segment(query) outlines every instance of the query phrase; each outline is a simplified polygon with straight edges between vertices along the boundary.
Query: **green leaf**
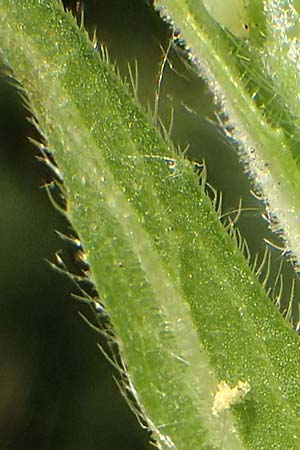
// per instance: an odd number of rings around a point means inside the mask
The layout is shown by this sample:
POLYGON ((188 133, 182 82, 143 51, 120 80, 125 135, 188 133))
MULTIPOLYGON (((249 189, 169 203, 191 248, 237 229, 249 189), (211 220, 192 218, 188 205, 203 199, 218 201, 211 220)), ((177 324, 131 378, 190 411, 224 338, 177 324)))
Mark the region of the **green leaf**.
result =
POLYGON ((194 170, 194 166, 162 138, 106 61, 100 58, 84 32, 78 29, 72 17, 64 12, 59 2, 48 0, 0 0, 0 49, 2 57, 24 89, 43 136, 58 165, 68 203, 66 214, 79 235, 91 268, 91 277, 110 316, 116 336, 111 345, 118 344, 121 357, 115 354, 125 395, 138 401, 137 414, 142 414, 159 446, 165 449, 298 449, 300 439, 299 415, 300 371, 298 361, 299 338, 267 297, 233 239, 225 231, 194 170))
POLYGON ((240 144, 240 156, 259 196, 263 199, 266 205, 271 228, 281 236, 285 243, 285 252, 290 253, 298 271, 300 256, 300 201, 298 193, 300 184, 299 162, 299 104, 298 67, 299 15, 297 9, 290 2, 272 1, 263 3, 258 0, 252 0, 248 3, 236 0, 227 1, 227 12, 219 1, 215 2, 193 0, 158 0, 154 3, 163 8, 161 13, 175 22, 187 44, 191 49, 191 58, 198 67, 201 75, 205 77, 221 108, 230 120, 223 123, 226 130, 230 124, 229 134, 240 144), (246 16, 249 27, 247 32, 241 28, 246 16), (214 4, 214 10, 209 9, 207 4, 214 4), (240 26, 240 32, 236 29, 240 26))

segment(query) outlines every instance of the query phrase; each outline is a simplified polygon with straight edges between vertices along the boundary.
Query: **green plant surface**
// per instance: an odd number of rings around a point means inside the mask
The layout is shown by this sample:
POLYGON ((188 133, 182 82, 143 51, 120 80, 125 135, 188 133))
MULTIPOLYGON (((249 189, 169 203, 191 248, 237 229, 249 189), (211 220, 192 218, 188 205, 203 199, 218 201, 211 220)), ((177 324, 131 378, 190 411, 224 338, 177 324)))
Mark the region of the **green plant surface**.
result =
POLYGON ((193 166, 160 135, 106 60, 101 59, 85 33, 78 28, 73 18, 64 12, 59 2, 48 0, 0 0, 0 46, 1 56, 25 91, 38 128, 46 141, 39 144, 41 150, 47 146, 54 156, 67 200, 66 215, 78 233, 91 268, 91 278, 110 317, 120 351, 119 369, 125 395, 137 400, 140 410, 160 449, 298 449, 300 440, 299 411, 300 371, 298 361, 299 338, 273 305, 247 264, 235 240, 228 235, 205 191, 203 175, 200 183, 193 166), (223 386, 225 381, 235 394, 231 401, 227 396, 218 406, 215 402, 218 387, 223 386))
POLYGON ((190 0, 157 0, 156 5, 162 9, 162 15, 175 22, 191 51, 191 57, 215 94, 217 102, 230 121, 225 121, 224 128, 233 127, 229 133, 240 145, 240 155, 254 183, 256 190, 266 204, 271 228, 285 239, 285 251, 291 253, 297 269, 299 265, 300 247, 300 206, 298 193, 300 184, 299 167, 299 132, 298 70, 299 16, 296 3, 276 1, 266 2, 251 0, 245 13, 245 2, 230 1, 226 3, 227 11, 217 2, 190 0), (242 27, 247 20, 247 31, 242 27))

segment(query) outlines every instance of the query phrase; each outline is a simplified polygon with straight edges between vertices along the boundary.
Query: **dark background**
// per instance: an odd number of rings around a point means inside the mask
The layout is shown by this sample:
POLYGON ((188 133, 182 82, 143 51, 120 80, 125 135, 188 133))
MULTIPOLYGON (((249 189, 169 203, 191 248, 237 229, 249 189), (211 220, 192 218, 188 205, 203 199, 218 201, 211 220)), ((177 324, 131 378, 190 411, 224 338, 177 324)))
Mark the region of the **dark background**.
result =
MULTIPOLYGON (((68 269, 79 272, 75 249, 60 238, 54 230, 68 234, 72 233, 70 226, 61 214, 52 207, 42 186, 51 180, 51 174, 43 164, 37 160, 37 151, 26 138, 37 134, 27 121, 28 112, 24 109, 16 91, 7 83, 4 74, 0 80, 0 191, 1 205, 0 228, 0 447, 5 450, 35 449, 40 450, 143 450, 154 448, 148 444, 149 436, 139 425, 120 394, 112 378, 113 371, 98 349, 99 336, 79 317, 79 311, 89 314, 81 304, 72 299, 71 294, 77 289, 67 278, 51 269, 46 260, 53 261, 58 250, 68 262, 68 269)), ((224 193, 223 210, 227 212, 235 209, 242 195, 245 199, 243 206, 258 209, 242 213, 239 224, 253 255, 264 248, 263 237, 267 236, 266 224, 260 219, 261 205, 249 195, 249 185, 237 160, 234 145, 226 140, 214 122, 214 111, 211 97, 202 81, 189 66, 180 49, 172 48, 169 54, 169 62, 165 67, 160 99, 160 115, 165 123, 169 123, 171 107, 174 111, 173 141, 183 147, 189 144, 189 157, 207 162, 209 182, 224 193)), ((128 76, 128 62, 132 67, 138 61, 139 100, 147 108, 153 108, 159 72, 163 54, 161 47, 167 49, 170 31, 145 0, 86 0, 84 5, 86 26, 90 33, 96 28, 99 41, 107 46, 111 60, 116 61, 123 77, 128 76)), ((77 2, 69 0, 64 3, 75 12, 77 2)), ((275 252, 273 257, 275 268, 279 260, 279 254, 275 252)))

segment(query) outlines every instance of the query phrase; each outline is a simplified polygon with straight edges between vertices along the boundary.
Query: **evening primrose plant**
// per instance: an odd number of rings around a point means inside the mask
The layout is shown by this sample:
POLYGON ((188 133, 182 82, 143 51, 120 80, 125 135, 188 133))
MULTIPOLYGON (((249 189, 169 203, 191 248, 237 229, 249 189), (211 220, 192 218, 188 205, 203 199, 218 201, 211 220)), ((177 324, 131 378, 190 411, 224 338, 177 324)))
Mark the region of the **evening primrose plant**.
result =
MULTIPOLYGON (((245 244, 230 220, 220 223, 221 212, 214 190, 207 187, 204 164, 186 159, 185 152, 172 146, 168 132, 157 131, 157 117, 149 118, 121 80, 103 52, 98 53, 97 46, 57 0, 0 0, 0 52, 7 71, 31 110, 41 138, 37 144, 46 163, 52 168, 66 201, 64 213, 78 234, 89 268, 89 276, 99 295, 99 299, 85 297, 98 314, 108 316, 112 327, 99 329, 106 334, 111 353, 107 356, 119 372, 118 384, 142 423, 150 430, 153 442, 158 448, 176 450, 233 449, 298 449, 300 445, 300 395, 299 338, 291 323, 284 318, 259 281, 260 263, 244 257, 245 244)), ((265 203, 271 227, 281 235, 297 269, 299 265, 299 176, 297 148, 297 79, 298 5, 288 1, 250 2, 229 2, 234 16, 224 15, 221 2, 174 0, 162 0, 155 3, 163 18, 180 28, 182 39, 175 33, 178 42, 213 91, 225 131, 238 143, 241 157, 257 191, 265 203), (286 74, 286 67, 293 76, 290 84, 286 74)))

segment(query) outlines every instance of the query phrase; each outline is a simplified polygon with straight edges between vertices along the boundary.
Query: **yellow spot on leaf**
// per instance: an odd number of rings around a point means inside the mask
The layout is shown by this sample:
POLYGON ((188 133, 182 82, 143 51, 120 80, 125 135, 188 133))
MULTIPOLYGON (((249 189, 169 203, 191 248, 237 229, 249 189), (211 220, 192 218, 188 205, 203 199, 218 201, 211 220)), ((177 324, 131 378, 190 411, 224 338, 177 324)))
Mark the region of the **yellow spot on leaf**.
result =
POLYGON ((218 384, 218 389, 214 397, 213 405, 211 410, 213 415, 217 416, 225 410, 229 409, 232 405, 240 403, 244 398, 246 394, 250 391, 250 385, 247 381, 245 382, 239 380, 236 386, 231 387, 223 380, 218 384))

